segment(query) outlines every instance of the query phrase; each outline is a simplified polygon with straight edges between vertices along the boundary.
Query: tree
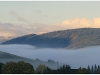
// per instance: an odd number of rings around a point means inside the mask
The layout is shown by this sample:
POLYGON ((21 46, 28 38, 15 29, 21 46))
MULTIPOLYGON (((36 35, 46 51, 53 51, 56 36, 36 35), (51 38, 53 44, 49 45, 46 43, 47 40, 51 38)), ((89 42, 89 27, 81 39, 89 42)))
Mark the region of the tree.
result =
POLYGON ((80 67, 77 71, 76 73, 79 74, 89 74, 89 72, 86 68, 82 68, 80 67))
POLYGON ((100 66, 98 64, 98 68, 100 71, 100 66))
POLYGON ((10 61, 12 62, 8 62, 2 66, 2 73, 5 74, 33 74, 34 73, 34 69, 32 65, 28 63, 23 62, 25 61, 20 61, 16 63, 17 62, 10 61))
POLYGON ((89 64, 87 68, 87 69, 89 72, 90 73, 91 72, 89 64))
POLYGON ((96 74, 100 74, 100 66, 98 64, 97 70, 95 72, 96 74))
POLYGON ((44 74, 52 74, 53 73, 51 69, 48 67, 46 67, 44 71, 44 74))
POLYGON ((91 73, 95 73, 94 72, 93 64, 91 68, 91 73))
POLYGON ((1 63, 0 63, 0 75, 2 72, 2 66, 5 64, 1 63))
POLYGON ((63 65, 58 69, 58 73, 63 74, 69 73, 70 68, 71 69, 69 65, 65 64, 67 65, 63 65))
POLYGON ((96 74, 97 68, 96 63, 94 67, 94 71, 96 74))
POLYGON ((41 65, 38 66, 35 72, 37 74, 43 74, 45 71, 46 66, 41 64, 41 65))

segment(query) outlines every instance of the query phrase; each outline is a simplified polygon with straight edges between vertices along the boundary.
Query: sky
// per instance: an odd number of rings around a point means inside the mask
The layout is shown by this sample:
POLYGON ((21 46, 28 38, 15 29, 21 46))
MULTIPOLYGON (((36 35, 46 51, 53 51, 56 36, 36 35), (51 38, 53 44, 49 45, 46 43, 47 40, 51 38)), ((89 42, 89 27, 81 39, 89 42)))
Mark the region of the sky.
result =
POLYGON ((40 34, 48 32, 62 30, 78 28, 90 27, 93 28, 100 28, 100 1, 66 1, 21 1, 23 2, 19 1, 0 1, 0 36, 11 37, 16 37, 29 34, 40 34))

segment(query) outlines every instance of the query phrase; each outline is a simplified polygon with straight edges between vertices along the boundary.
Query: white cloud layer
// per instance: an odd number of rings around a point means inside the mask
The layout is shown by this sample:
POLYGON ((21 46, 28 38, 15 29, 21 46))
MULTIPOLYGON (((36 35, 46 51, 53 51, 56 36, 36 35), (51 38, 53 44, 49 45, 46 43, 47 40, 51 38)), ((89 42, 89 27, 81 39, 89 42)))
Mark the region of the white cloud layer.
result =
MULTIPOLYGON (((12 23, 14 24, 10 23, 0 23, 0 36, 19 36, 29 34, 35 33, 36 34, 40 34, 53 31, 60 30, 70 29, 79 28, 85 28, 83 27, 89 28, 87 27, 96 28, 100 28, 100 18, 87 19, 85 18, 78 18, 74 19, 69 19, 62 21, 62 23, 61 24, 57 24, 49 25, 50 24, 46 25, 48 24, 34 23, 19 24, 21 25, 17 24, 12 23)), ((21 17, 19 17, 19 18, 20 21, 29 22, 21 17)), ((14 12, 10 12, 12 14, 16 14, 14 12)))
POLYGON ((94 18, 90 20, 85 18, 79 19, 81 18, 75 18, 77 19, 72 19, 64 20, 62 23, 63 26, 68 27, 68 26, 74 28, 79 28, 86 27, 90 27, 99 28, 100 26, 100 18, 94 18))
POLYGON ((57 62, 68 64, 72 67, 70 68, 79 68, 80 66, 82 67, 86 67, 86 69, 89 64, 91 66, 96 64, 99 65, 100 65, 100 58, 99 60, 100 54, 100 46, 95 46, 84 48, 72 50, 59 49, 53 48, 37 48, 33 46, 27 45, 9 44, 11 45, 0 45, 0 51, 1 51, 13 54, 20 56, 29 58, 33 59, 37 59, 37 58, 43 61, 48 61, 46 60, 51 59, 57 62))

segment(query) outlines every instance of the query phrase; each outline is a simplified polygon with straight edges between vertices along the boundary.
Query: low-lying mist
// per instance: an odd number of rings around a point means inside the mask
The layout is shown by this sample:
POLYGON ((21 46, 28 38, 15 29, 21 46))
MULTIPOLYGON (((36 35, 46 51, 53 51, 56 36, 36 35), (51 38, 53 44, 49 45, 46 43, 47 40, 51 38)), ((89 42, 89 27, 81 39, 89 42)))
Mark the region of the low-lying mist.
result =
POLYGON ((0 45, 0 51, 1 51, 9 53, 16 55, 25 57, 33 59, 37 59, 37 58, 43 61, 48 61, 48 59, 51 59, 55 61, 60 63, 60 64, 64 63, 70 65, 72 69, 73 68, 79 68, 80 66, 83 67, 87 67, 88 65, 92 65, 97 64, 97 65, 99 64, 100 66, 100 46, 97 46, 84 48, 72 50, 65 49, 45 48, 37 48, 33 46, 29 45, 21 45, 15 44, 12 44, 8 45, 0 45))

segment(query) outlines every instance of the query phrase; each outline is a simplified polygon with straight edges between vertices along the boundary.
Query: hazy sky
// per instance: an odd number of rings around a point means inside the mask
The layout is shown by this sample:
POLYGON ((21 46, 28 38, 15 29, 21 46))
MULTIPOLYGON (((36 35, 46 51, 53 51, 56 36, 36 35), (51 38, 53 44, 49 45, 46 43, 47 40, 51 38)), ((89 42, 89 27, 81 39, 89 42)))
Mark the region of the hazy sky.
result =
POLYGON ((7 2, 0 1, 0 36, 19 36, 32 33, 39 34, 43 33, 57 30, 70 29, 77 28, 88 27, 99 28, 100 26, 100 2, 84 1, 79 2, 77 1, 72 2, 66 1, 58 2, 60 1, 43 1, 39 1, 21 2, 16 1, 12 2, 11 1, 7 2))

